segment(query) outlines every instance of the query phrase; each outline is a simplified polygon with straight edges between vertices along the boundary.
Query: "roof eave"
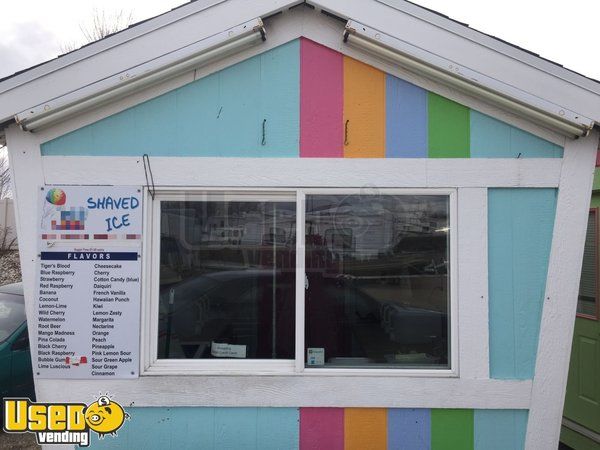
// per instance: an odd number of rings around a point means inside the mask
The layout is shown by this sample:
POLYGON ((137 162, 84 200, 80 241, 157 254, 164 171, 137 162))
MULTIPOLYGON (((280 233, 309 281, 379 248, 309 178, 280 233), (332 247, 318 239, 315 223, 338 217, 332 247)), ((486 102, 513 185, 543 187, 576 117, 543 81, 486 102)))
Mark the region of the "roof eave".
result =
MULTIPOLYGON (((61 101, 82 89, 138 67, 145 63, 190 45, 190 36, 206 39, 231 25, 237 25, 253 17, 264 17, 298 6, 302 1, 276 0, 265 2, 258 0, 197 0, 97 42, 27 71, 0 83, 0 96, 9 101, 0 102, 0 136, 2 127, 15 122, 17 115, 49 102, 61 101), (186 35, 179 41, 165 39, 165 35, 186 35), (141 45, 151 49, 142 54, 136 51, 141 45), (186 33, 175 33, 174 27, 186 33), (55 87, 53 91, 48 91, 49 84, 55 87), (206 25, 198 28, 198 21, 206 25), (51 98, 41 98, 42 93, 51 98), (98 67, 106 68, 100 73, 98 67)), ((419 47, 432 54, 459 63, 460 58, 471 58, 471 65, 461 62, 461 67, 485 74, 482 69, 515 89, 589 118, 591 123, 600 124, 600 84, 520 49, 469 28, 450 19, 403 0, 309 0, 310 6, 340 18, 358 20, 410 44, 418 35, 419 47), (505 68, 498 64, 500 60, 509 62, 511 67, 505 68), (486 55, 486 65, 481 65, 481 55, 486 55), (540 78, 544 79, 541 87, 536 85, 540 78), (519 76, 512 76, 516 68, 519 76), (441 48, 439 42, 445 42, 441 48)))

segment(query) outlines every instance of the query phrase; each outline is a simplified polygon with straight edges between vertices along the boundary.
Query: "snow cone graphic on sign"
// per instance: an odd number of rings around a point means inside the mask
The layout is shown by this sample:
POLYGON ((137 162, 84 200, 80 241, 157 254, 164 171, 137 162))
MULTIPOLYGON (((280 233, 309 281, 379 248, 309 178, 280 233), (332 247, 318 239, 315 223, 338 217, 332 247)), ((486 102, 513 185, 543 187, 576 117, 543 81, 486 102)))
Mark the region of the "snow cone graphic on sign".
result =
POLYGON ((54 232, 61 231, 73 238, 81 238, 80 234, 76 233, 69 233, 85 230, 85 224, 88 214, 87 208, 82 206, 72 206, 73 198, 68 199, 66 190, 54 187, 47 190, 42 198, 43 202, 41 220, 41 230, 54 232))
POLYGON ((46 197, 46 201, 51 204, 57 206, 63 206, 66 202, 66 196, 65 192, 61 189, 57 188, 53 188, 48 191, 46 197))
POLYGON ((43 202, 43 206, 41 216, 41 228, 45 230, 45 220, 55 212, 59 210, 65 205, 67 198, 66 193, 61 189, 57 188, 53 188, 48 190, 45 197, 45 201, 43 202))

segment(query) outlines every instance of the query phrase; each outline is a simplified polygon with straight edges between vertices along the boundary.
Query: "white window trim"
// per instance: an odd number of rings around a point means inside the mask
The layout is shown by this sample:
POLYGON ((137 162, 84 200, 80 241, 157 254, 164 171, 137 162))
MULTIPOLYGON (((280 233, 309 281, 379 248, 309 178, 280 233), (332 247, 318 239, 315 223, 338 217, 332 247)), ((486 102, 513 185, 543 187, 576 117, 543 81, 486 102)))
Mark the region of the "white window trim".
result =
POLYGON ((154 201, 146 191, 146 204, 144 221, 143 270, 144 276, 142 298, 150 300, 142 302, 142 331, 140 341, 140 375, 256 375, 323 376, 389 376, 412 377, 459 377, 458 312, 458 253, 457 249, 458 229, 457 189, 432 188, 422 189, 388 188, 376 189, 379 195, 447 195, 449 199, 450 231, 450 278, 449 301, 450 325, 449 329, 450 347, 450 369, 355 368, 305 368, 304 342, 305 316, 304 262, 305 254, 305 196, 321 194, 366 195, 375 188, 369 186, 360 188, 254 188, 250 190, 241 188, 192 187, 188 188, 162 188, 156 192, 154 201), (259 201, 296 201, 296 221, 296 267, 303 270, 296 270, 296 307, 295 360, 282 360, 250 359, 244 360, 212 360, 158 359, 158 335, 160 248, 160 205, 162 201, 193 200, 206 200, 213 192, 215 200, 241 198, 259 201))
POLYGON ((161 210, 160 203, 166 201, 203 201, 212 200, 216 201, 242 199, 246 201, 296 201, 295 190, 253 190, 209 188, 205 189, 191 188, 183 190, 162 190, 156 193, 155 200, 148 202, 151 216, 146 229, 151 242, 151 258, 148 263, 151 272, 144 283, 148 287, 149 297, 149 314, 142 314, 142 317, 149 317, 149 323, 145 325, 148 341, 146 348, 142 348, 141 354, 146 357, 146 362, 140 365, 142 374, 246 374, 279 374, 293 371, 294 365, 294 360, 249 359, 245 360, 214 360, 158 359, 158 335, 160 252, 160 218, 161 210))

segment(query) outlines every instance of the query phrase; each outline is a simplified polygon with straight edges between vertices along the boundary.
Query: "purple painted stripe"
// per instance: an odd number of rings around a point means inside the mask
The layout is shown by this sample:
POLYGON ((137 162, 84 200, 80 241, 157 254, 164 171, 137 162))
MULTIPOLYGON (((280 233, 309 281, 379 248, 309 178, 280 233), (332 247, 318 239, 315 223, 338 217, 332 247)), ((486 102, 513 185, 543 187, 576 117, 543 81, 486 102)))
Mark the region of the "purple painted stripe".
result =
POLYGON ((342 143, 343 139, 343 58, 341 54, 309 40, 302 38, 300 49, 301 60, 300 116, 300 157, 343 157, 342 143))
POLYGON ((386 79, 386 157, 391 158, 399 157, 408 158, 426 158, 428 153, 428 137, 427 91, 405 81, 387 74, 386 79))
POLYGON ((388 450, 430 450, 431 446, 430 419, 430 409, 390 409, 388 411, 388 450))
POLYGON ((319 450, 323 449, 332 450, 344 450, 344 408, 312 408, 300 408, 300 450, 319 450))

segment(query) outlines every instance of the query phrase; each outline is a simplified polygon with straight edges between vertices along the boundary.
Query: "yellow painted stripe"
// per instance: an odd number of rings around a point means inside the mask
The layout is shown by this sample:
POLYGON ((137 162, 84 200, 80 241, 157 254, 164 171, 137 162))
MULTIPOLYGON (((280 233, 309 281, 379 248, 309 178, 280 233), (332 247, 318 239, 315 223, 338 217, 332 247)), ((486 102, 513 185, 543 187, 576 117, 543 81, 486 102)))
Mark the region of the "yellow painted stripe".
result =
POLYGON ((346 408, 344 416, 344 446, 345 450, 387 450, 387 409, 383 408, 346 408))
POLYGON ((344 126, 345 130, 344 157, 369 158, 385 158, 385 73, 349 57, 344 57, 344 126))

